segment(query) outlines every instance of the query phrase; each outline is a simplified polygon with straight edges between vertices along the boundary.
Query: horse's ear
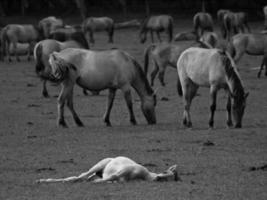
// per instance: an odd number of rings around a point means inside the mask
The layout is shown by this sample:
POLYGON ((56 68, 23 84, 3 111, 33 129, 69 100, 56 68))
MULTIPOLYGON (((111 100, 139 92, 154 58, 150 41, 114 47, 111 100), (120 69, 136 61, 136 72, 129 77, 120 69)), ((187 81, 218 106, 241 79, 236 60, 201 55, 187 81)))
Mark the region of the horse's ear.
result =
POLYGON ((248 91, 246 94, 245 92, 244 98, 246 99, 248 97, 249 93, 248 91))

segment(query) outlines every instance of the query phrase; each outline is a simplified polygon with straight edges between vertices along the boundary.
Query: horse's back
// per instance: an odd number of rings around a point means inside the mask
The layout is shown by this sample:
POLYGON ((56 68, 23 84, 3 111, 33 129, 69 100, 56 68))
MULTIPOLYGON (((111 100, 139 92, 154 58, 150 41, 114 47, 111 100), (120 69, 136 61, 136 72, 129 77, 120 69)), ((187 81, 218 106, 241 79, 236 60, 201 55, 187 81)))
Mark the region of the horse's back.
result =
POLYGON ((112 19, 108 17, 90 17, 84 20, 86 21, 83 23, 84 29, 87 29, 88 28, 95 31, 100 31, 105 29, 110 28, 114 25, 114 23, 113 19, 112 19))
POLYGON ((30 24, 21 25, 19 24, 10 24, 5 27, 5 33, 9 39, 11 41, 22 42, 20 43, 28 42, 33 40, 37 40, 38 36, 38 34, 34 26, 30 24))
POLYGON ((167 28, 172 22, 173 24, 173 18, 169 15, 159 15, 157 16, 151 16, 148 21, 147 23, 147 27, 150 28, 154 28, 158 27, 167 28))
POLYGON ((208 87, 212 84, 216 82, 225 82, 225 75, 224 77, 225 72, 222 63, 221 56, 218 49, 206 49, 195 47, 190 47, 182 53, 177 63, 177 68, 179 76, 181 80, 185 80, 189 79, 199 86, 203 86, 208 87))

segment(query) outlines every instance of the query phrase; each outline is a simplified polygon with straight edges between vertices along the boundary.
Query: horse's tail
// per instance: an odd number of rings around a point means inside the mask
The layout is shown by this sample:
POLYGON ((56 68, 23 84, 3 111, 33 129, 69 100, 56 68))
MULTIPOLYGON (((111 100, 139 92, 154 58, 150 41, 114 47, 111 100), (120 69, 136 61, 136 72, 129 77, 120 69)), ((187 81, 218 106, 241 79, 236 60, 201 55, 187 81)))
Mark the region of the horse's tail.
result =
POLYGON ((168 31, 169 33, 169 42, 171 42, 173 38, 173 19, 171 16, 169 19, 168 31))
POLYGON ((43 63, 42 61, 43 47, 41 43, 39 43, 35 46, 34 51, 34 58, 36 61, 36 65, 35 70, 37 75, 40 75, 40 71, 41 73, 44 69, 45 68, 43 63))
POLYGON ((178 73, 177 76, 178 74, 177 79, 177 90, 178 94, 180 97, 184 95, 183 94, 180 78, 178 73))
POLYGON ((149 54, 156 46, 156 44, 152 44, 150 45, 145 49, 144 56, 144 71, 145 75, 147 75, 149 63, 149 54))
POLYGON ((51 81, 55 82, 60 83, 66 79, 68 78, 69 72, 70 67, 76 71, 77 69, 73 64, 69 63, 63 59, 59 57, 57 52, 53 52, 55 53, 50 54, 49 60, 49 64, 51 65, 53 80, 51 81))

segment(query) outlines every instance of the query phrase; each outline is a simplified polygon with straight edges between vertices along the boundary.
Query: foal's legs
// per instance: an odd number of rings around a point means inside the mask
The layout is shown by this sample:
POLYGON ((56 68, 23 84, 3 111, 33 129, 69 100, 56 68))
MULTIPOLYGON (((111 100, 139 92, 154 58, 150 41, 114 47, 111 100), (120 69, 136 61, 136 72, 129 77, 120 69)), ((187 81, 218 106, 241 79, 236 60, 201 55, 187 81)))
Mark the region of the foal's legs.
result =
POLYGON ((198 86, 191 81, 192 80, 187 79, 183 85, 182 84, 183 90, 183 95, 184 107, 183 120, 183 124, 188 127, 192 127, 191 116, 190 118, 190 113, 189 113, 192 100, 197 92, 198 86))
POLYGON ((110 119, 109 120, 110 116, 111 108, 112 108, 116 92, 116 89, 109 89, 108 99, 107 102, 107 106, 106 111, 104 115, 104 122, 105 122, 107 126, 111 126, 110 119))
POLYGON ((216 85, 212 85, 210 89, 210 112, 209 127, 212 128, 213 128, 214 124, 214 114, 216 109, 216 105, 217 91, 218 89, 216 85))
POLYGON ((47 98, 48 96, 49 98, 48 90, 47 92, 46 82, 48 81, 44 80, 43 81, 43 88, 42 93, 43 97, 47 98))
POLYGON ((136 125, 137 123, 134 115, 132 103, 131 91, 130 87, 124 87, 126 88, 122 88, 122 89, 126 103, 130 114, 130 120, 131 124, 136 125))

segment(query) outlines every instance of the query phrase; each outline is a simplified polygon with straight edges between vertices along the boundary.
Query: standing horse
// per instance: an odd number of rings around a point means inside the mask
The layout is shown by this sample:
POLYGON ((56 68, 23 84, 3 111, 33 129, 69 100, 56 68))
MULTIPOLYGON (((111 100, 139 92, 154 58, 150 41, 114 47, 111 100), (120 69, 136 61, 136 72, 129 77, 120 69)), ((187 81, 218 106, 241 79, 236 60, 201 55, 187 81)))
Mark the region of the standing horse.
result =
POLYGON ((205 44, 204 44, 200 42, 195 42, 192 44, 183 46, 179 45, 172 44, 166 43, 152 44, 148 46, 145 50, 144 55, 144 69, 145 75, 147 75, 149 64, 149 54, 151 57, 152 62, 153 60, 153 70, 150 75, 151 85, 152 87, 154 84, 154 80, 157 74, 160 82, 162 86, 165 86, 164 77, 165 72, 167 67, 169 66, 173 68, 176 68, 177 61, 183 51, 188 48, 193 46, 202 47, 206 48, 205 44))
MULTIPOLYGON (((42 95, 45 97, 49 97, 48 90, 47 92, 46 82, 52 78, 50 74, 51 74, 51 68, 48 61, 51 53, 56 52, 62 51, 63 49, 70 48, 84 48, 84 45, 77 42, 78 41, 70 40, 63 42, 56 41, 56 40, 47 39, 42 41, 41 41, 35 45, 34 50, 34 58, 36 62, 36 72, 39 77, 43 80, 43 84, 42 95)), ((88 94, 87 93, 85 89, 83 91, 86 96, 88 94)))
POLYGON ((64 24, 62 19, 57 18, 53 16, 50 16, 45 18, 41 20, 40 19, 38 26, 44 37, 44 38, 48 38, 51 32, 57 29, 58 28, 64 27, 64 24))
POLYGON ((147 32, 150 32, 151 38, 152 43, 154 43, 154 39, 153 32, 156 32, 158 39, 160 42, 162 41, 160 37, 160 32, 166 31, 169 37, 169 42, 173 41, 172 40, 173 34, 173 19, 171 16, 167 15, 159 15, 157 16, 151 16, 146 18, 143 22, 141 26, 139 36, 141 44, 142 42, 143 44, 146 40, 147 36, 147 32))
POLYGON ((137 163, 131 159, 126 157, 119 156, 114 158, 107 158, 103 159, 97 163, 91 168, 86 172, 83 173, 78 176, 73 176, 65 178, 57 178, 39 179, 36 183, 41 183, 64 182, 72 182, 83 181, 83 180, 87 181, 91 181, 96 183, 103 182, 123 182, 136 180, 153 181, 172 181, 170 180, 176 181, 180 180, 177 172, 176 165, 169 167, 165 172, 161 173, 155 173, 151 172, 145 167, 137 163))
POLYGON ((189 112, 192 100, 196 94, 199 87, 210 87, 210 98, 211 102, 210 107, 211 114, 210 115, 209 124, 210 128, 213 128, 214 122, 214 115, 216 108, 216 103, 217 91, 222 88, 228 91, 227 110, 227 125, 232 127, 231 110, 233 108, 233 115, 236 128, 242 128, 242 119, 246 105, 246 100, 249 93, 245 93, 242 83, 233 61, 229 54, 217 49, 213 49, 193 48, 193 47, 184 51, 181 55, 177 63, 177 70, 179 79, 177 83, 178 94, 183 97, 184 105, 183 124, 188 127, 192 126, 191 118, 189 112), (233 107, 231 105, 231 98, 233 98, 233 107))
POLYGON ((193 19, 193 24, 194 32, 196 33, 197 37, 198 38, 199 38, 203 35, 204 31, 213 31, 213 22, 212 18, 210 14, 205 12, 200 12, 196 13, 193 19))
POLYGON ((65 101, 67 100, 67 105, 71 112, 75 121, 78 126, 84 126, 73 108, 73 88, 76 82, 80 86, 89 90, 96 91, 100 91, 106 89, 110 90, 109 91, 107 107, 104 117, 104 121, 108 127, 111 125, 109 118, 115 95, 117 89, 120 89, 124 95, 130 115, 130 120, 132 124, 136 124, 136 120, 133 111, 131 93, 131 86, 135 89, 141 100, 141 109, 146 119, 149 124, 155 124, 156 122, 155 110, 156 102, 156 96, 151 88, 141 67, 134 58, 125 52, 116 49, 103 51, 94 51, 79 49, 68 48, 60 52, 51 54, 49 61, 51 65, 54 79, 62 83, 62 90, 58 99, 58 124, 62 126, 66 126, 63 113, 65 101))
POLYGON ((26 25, 10 24, 3 28, 2 36, 1 38, 3 51, 8 58, 8 59, 11 63, 10 51, 9 53, 10 45, 12 44, 14 49, 14 53, 18 62, 20 60, 17 53, 17 43, 27 43, 29 44, 28 53, 28 60, 30 60, 30 56, 33 48, 34 43, 37 42, 42 39, 42 35, 37 27, 35 27, 32 25, 26 25))
POLYGON ((223 21, 224 32, 223 37, 230 41, 231 36, 232 36, 238 33, 244 33, 245 31, 246 28, 248 33, 249 31, 250 33, 250 29, 248 25, 248 21, 247 14, 243 12, 238 12, 236 13, 232 12, 228 12, 224 14, 223 21))
POLYGON ((107 31, 109 38, 109 42, 112 43, 113 43, 114 27, 114 20, 108 17, 89 17, 83 21, 82 26, 83 31, 87 39, 88 43, 90 43, 90 41, 93 45, 95 43, 94 36, 93 37, 94 32, 105 31, 107 31))
POLYGON ((266 34, 256 33, 241 33, 234 36, 233 35, 232 42, 233 46, 236 53, 234 54, 236 54, 234 59, 236 63, 239 62, 239 61, 244 54, 245 53, 256 56, 263 55, 263 58, 260 69, 258 73, 258 78, 260 78, 261 72, 265 64, 265 74, 267 77, 267 36, 266 34))
POLYGON ((220 28, 222 36, 225 38, 226 36, 226 34, 224 26, 224 15, 229 12, 231 11, 226 9, 225 9, 221 9, 217 11, 217 18, 218 24, 220 28))

